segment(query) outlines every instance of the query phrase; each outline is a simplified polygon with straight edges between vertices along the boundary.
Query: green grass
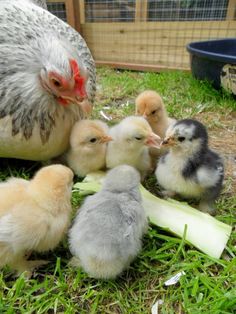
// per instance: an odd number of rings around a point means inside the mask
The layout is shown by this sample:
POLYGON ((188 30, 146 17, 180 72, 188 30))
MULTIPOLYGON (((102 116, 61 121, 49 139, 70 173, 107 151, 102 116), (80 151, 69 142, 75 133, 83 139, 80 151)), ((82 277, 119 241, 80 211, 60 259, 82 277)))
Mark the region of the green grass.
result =
MULTIPOLYGON (((75 270, 67 266, 68 261, 71 257, 66 240, 54 251, 39 256, 50 261, 49 265, 38 270, 30 280, 25 280, 22 275, 16 281, 7 267, 2 270, 0 277, 0 313, 82 313, 107 313, 142 314, 151 313, 151 305, 161 298, 164 302, 159 313, 172 314, 180 313, 199 314, 228 314, 236 312, 236 234, 234 230, 221 259, 217 260, 209 257, 190 246, 180 239, 155 226, 150 226, 148 234, 144 238, 142 251, 128 270, 115 280, 106 281, 90 279, 82 270, 75 270), (163 283, 177 272, 185 270, 185 274, 176 285, 167 287, 163 283)), ((232 96, 221 91, 216 91, 207 83, 194 80, 189 73, 176 72, 157 74, 120 71, 115 71, 101 68, 98 72, 98 93, 94 110, 93 117, 101 118, 98 111, 102 110, 113 117, 112 123, 134 112, 134 100, 138 93, 146 89, 154 89, 160 92, 171 116, 178 118, 189 117, 208 117, 210 130, 215 128, 222 129, 221 120, 216 124, 214 118, 216 113, 220 117, 235 115, 236 103, 232 96), (111 107, 107 110, 102 108, 106 105, 111 107)), ((216 218, 235 227, 236 196, 233 191, 234 183, 232 177, 226 177, 226 186, 217 204, 218 214, 216 218)), ((39 167, 40 163, 2 159, 0 169, 0 179, 4 180, 11 175, 26 178, 30 178, 39 167)), ((74 208, 78 207, 81 202, 81 197, 75 191, 72 196, 72 203, 74 208)), ((155 181, 152 177, 147 180, 146 185, 152 192, 156 192, 155 181)))

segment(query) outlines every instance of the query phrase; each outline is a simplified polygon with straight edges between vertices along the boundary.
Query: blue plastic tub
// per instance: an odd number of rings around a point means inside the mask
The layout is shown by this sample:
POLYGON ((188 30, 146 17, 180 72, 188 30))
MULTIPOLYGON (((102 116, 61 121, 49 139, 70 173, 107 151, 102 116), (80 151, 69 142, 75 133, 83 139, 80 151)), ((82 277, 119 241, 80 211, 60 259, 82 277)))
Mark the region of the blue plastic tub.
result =
POLYGON ((194 77, 201 80, 206 79, 212 82, 213 86, 219 89, 221 86, 236 95, 236 38, 232 38, 230 39, 225 39, 206 41, 198 42, 194 42, 187 45, 187 50, 189 51, 190 55, 191 70, 194 77))

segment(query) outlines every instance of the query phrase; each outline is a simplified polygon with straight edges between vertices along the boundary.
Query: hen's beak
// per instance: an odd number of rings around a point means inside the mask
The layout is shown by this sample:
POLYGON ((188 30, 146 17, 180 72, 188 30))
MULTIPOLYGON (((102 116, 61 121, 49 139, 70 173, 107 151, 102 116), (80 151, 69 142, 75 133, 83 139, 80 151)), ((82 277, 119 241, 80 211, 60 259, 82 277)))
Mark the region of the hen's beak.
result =
POLYGON ((86 114, 90 114, 92 110, 92 106, 87 97, 81 97, 77 96, 73 97, 65 96, 60 96, 59 99, 61 99, 60 103, 65 106, 69 105, 70 104, 74 104, 72 103, 79 105, 84 113, 86 114))
POLYGON ((176 145, 176 138, 173 136, 171 136, 166 138, 161 142, 161 146, 167 147, 171 147, 175 145, 176 145))
POLYGON ((160 146, 161 138, 157 135, 155 133, 151 133, 147 138, 145 142, 145 146, 146 145, 150 147, 160 148, 160 146))
POLYGON ((84 113, 89 114, 90 114, 92 110, 92 106, 88 99, 85 99, 81 102, 77 104, 81 107, 81 108, 84 113))
POLYGON ((105 143, 113 140, 113 138, 109 136, 104 136, 102 137, 101 138, 101 143, 105 143))

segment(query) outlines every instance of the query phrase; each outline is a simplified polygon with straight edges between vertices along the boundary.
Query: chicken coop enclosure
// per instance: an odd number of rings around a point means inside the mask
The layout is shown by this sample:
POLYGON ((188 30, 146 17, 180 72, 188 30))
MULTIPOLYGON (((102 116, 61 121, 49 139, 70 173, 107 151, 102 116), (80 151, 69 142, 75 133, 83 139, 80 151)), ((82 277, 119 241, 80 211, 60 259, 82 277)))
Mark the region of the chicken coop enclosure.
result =
POLYGON ((189 56, 186 50, 186 44, 195 41, 207 40, 211 39, 236 37, 236 21, 235 16, 236 0, 129 0, 125 1, 121 0, 48 0, 48 9, 54 14, 66 21, 72 26, 80 32, 86 41, 93 55, 97 65, 108 65, 119 68, 122 68, 158 71, 168 69, 189 69, 189 56))

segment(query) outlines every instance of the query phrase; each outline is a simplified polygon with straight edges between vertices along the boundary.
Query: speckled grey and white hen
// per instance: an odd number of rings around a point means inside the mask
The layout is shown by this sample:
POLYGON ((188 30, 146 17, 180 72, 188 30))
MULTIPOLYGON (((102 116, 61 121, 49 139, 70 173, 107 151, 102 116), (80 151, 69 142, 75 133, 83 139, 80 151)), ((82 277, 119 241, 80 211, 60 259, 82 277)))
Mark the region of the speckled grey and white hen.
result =
POLYGON ((90 52, 83 38, 71 27, 44 9, 46 1, 38 0, 31 1, 27 0, 0 0, 0 157, 9 157, 34 160, 46 160, 61 154, 67 149, 72 125, 83 116, 83 111, 87 110, 93 101, 95 92, 95 65, 90 52))
POLYGON ((214 214, 214 203, 221 190, 224 174, 224 168, 223 163, 218 154, 209 149, 208 144, 208 136, 207 131, 204 125, 198 121, 190 119, 183 119, 168 128, 165 139, 162 144, 164 146, 169 147, 169 152, 160 159, 155 173, 159 184, 167 191, 170 197, 176 193, 185 198, 191 198, 200 200, 199 208, 200 210, 214 214))

